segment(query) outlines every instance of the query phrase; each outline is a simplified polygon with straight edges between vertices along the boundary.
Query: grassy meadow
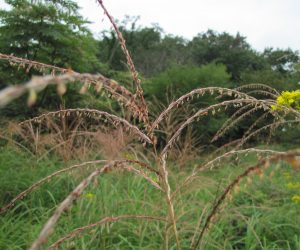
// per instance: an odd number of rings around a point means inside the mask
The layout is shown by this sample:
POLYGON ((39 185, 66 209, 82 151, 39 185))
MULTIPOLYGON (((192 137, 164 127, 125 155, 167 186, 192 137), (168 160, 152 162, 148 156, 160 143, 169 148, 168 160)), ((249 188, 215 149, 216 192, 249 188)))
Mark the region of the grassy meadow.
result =
MULTIPOLYGON (((300 240, 299 236, 300 224, 300 201, 294 198, 300 191, 299 172, 294 170, 290 165, 281 162, 271 168, 277 171, 267 170, 262 174, 256 175, 242 182, 239 189, 235 190, 230 201, 225 202, 215 221, 209 230, 202 243, 205 249, 300 249, 300 240)), ((123 215, 150 215, 162 217, 166 216, 164 197, 162 193, 151 186, 141 178, 125 172, 118 172, 97 178, 84 192, 74 204, 72 208, 64 212, 53 233, 45 246, 50 244, 79 227, 99 221, 105 217, 123 215)), ((20 201, 16 202, 15 206, 0 217, 0 249, 25 249, 37 236, 43 224, 53 212, 55 208, 75 186, 94 166, 90 166, 55 177, 20 201)), ((199 218, 205 218, 214 203, 216 198, 234 177, 238 175, 243 169, 256 161, 256 155, 250 154, 239 158, 237 162, 231 158, 217 165, 215 169, 202 172, 192 184, 182 189, 174 201, 174 207, 176 212, 178 229, 183 249, 190 249, 191 238, 196 239, 202 226, 199 218)), ((143 220, 130 218, 93 227, 84 231, 74 238, 67 240, 61 245, 61 249, 160 249, 163 244, 165 224, 159 221, 143 220)), ((0 155, 0 201, 2 206, 36 181, 63 167, 70 166, 76 162, 64 162, 58 157, 52 156, 41 160, 14 146, 10 145, 2 148, 0 155)), ((180 170, 175 162, 170 169, 171 183, 172 188, 186 177, 194 166, 190 165, 180 170)), ((201 164, 205 159, 194 160, 193 164, 201 164)), ((168 249, 176 249, 176 245, 171 238, 172 245, 168 249)))

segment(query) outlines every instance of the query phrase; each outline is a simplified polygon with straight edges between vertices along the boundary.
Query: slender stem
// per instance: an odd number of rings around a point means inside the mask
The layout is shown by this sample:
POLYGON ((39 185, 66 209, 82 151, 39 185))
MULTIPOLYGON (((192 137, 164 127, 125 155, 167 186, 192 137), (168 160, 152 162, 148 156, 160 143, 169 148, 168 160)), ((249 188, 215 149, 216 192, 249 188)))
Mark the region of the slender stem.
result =
MULTIPOLYGON (((168 214, 169 220, 172 224, 173 229, 176 241, 177 249, 180 250, 181 248, 178 231, 177 229, 175 215, 174 208, 171 196, 171 189, 168 180, 168 172, 166 166, 165 156, 163 156, 160 160, 160 164, 163 186, 166 196, 166 200, 168 207, 168 214)), ((168 226, 166 229, 166 240, 165 245, 167 248, 168 244, 168 226)))

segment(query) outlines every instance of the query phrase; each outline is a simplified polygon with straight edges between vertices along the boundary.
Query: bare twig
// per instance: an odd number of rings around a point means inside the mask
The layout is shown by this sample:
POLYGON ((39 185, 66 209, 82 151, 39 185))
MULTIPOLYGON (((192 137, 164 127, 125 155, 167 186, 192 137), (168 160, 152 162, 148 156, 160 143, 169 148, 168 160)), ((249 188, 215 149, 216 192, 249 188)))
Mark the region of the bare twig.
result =
POLYGON ((64 84, 68 82, 81 81, 89 84, 93 83, 96 89, 100 86, 105 82, 109 80, 103 76, 99 74, 95 75, 87 74, 88 73, 83 74, 77 73, 72 71, 67 73, 55 76, 56 75, 50 75, 38 77, 34 77, 26 83, 22 85, 15 85, 7 87, 0 92, 0 107, 3 107, 13 100, 19 97, 29 91, 34 92, 39 92, 47 86, 51 84, 59 85, 60 84, 64 84))

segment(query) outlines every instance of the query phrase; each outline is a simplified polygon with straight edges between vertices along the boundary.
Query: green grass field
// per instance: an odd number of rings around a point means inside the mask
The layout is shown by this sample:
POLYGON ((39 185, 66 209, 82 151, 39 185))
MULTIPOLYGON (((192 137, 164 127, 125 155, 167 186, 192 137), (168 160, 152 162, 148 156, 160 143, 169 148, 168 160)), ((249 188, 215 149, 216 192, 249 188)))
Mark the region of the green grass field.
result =
MULTIPOLYGON (((245 179, 240 186, 240 190, 236 190, 231 201, 226 201, 212 226, 206 235, 202 245, 204 249, 300 249, 300 202, 294 197, 300 193, 299 173, 295 171, 285 163, 280 163, 271 179, 269 170, 262 175, 251 178, 251 183, 245 179)), ((142 215, 165 216, 166 207, 163 194, 154 188, 142 179, 129 173, 118 172, 108 174, 98 178, 79 198, 70 210, 66 211, 59 221, 53 233, 45 245, 49 245, 76 228, 96 222, 107 216, 130 215, 142 215)), ((13 208, 0 216, 0 249, 25 249, 35 240, 42 226, 53 212, 56 206, 92 169, 77 170, 56 177, 33 192, 21 201, 17 202, 13 208)), ((177 218, 178 228, 183 249, 189 249, 192 237, 196 240, 204 220, 216 198, 220 195, 229 182, 248 165, 255 160, 255 156, 248 156, 240 159, 238 165, 233 164, 230 160, 222 163, 216 170, 204 172, 190 185, 182 189, 174 201, 175 211, 177 218)), ((78 237, 66 241, 61 245, 61 249, 160 249, 163 243, 165 226, 163 222, 135 219, 126 219, 96 227, 82 232, 78 237)), ((37 162, 37 158, 10 147, 3 147, 0 154, 0 203, 2 207, 19 193, 41 178, 63 167, 72 166, 72 162, 64 163, 55 157, 37 162)), ((189 168, 179 171, 175 163, 170 172, 172 189, 190 172, 189 168)), ((175 241, 171 235, 169 249, 176 249, 175 241)))

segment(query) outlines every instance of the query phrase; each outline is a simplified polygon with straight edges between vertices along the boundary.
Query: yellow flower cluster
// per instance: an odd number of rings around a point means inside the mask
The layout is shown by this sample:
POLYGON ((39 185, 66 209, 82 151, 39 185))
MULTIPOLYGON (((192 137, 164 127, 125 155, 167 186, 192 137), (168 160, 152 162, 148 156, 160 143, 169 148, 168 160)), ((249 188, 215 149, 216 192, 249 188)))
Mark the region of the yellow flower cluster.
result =
MULTIPOLYGON (((296 181, 294 183, 291 179, 293 178, 292 177, 291 173, 287 172, 284 172, 283 174, 285 178, 288 182, 286 185, 287 188, 293 190, 295 193, 295 191, 299 191, 300 187, 300 182, 296 181)), ((291 197, 291 201, 294 203, 300 203, 300 195, 296 194, 295 194, 291 197)))
POLYGON ((90 199, 90 200, 94 198, 94 194, 89 192, 90 193, 87 193, 85 194, 85 198, 90 199))
POLYGON ((278 110, 280 109, 279 106, 285 106, 290 107, 296 109, 300 111, 300 90, 295 90, 297 91, 283 91, 280 96, 278 96, 276 101, 277 103, 276 105, 272 105, 271 108, 274 110, 278 110))
POLYGON ((295 203, 300 203, 300 195, 295 195, 292 197, 292 201, 295 203))
POLYGON ((288 188, 292 189, 296 189, 300 188, 300 182, 288 182, 287 185, 288 188))

